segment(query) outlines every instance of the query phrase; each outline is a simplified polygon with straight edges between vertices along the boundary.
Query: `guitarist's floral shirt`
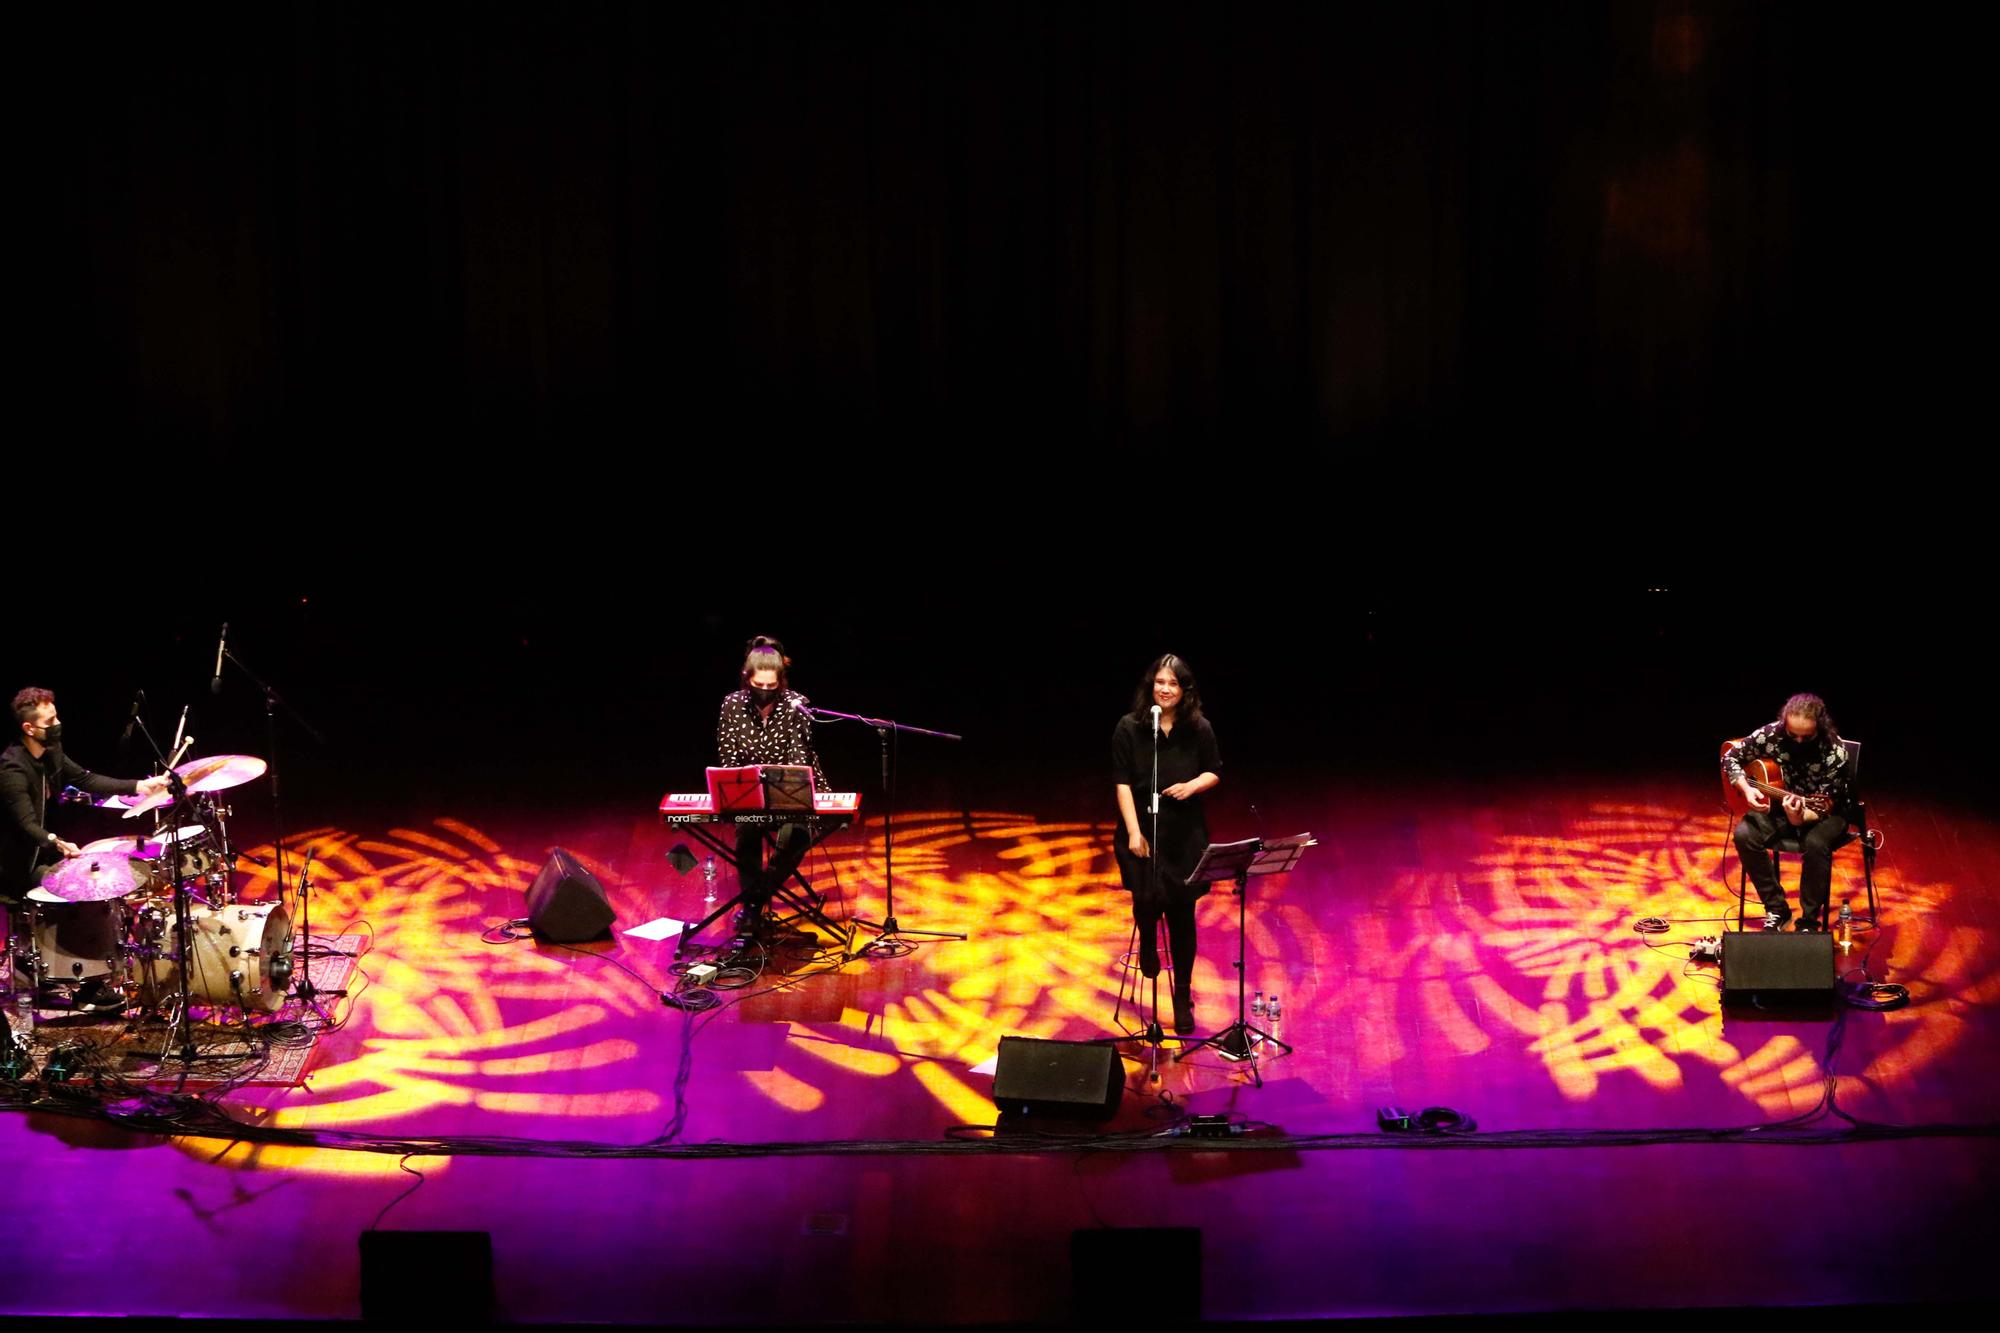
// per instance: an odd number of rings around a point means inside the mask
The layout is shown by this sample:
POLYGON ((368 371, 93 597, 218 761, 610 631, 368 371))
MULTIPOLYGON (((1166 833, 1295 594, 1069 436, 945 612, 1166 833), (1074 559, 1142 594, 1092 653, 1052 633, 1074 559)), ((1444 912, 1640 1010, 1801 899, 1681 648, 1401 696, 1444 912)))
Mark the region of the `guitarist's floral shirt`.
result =
POLYGON ((1774 721, 1756 729, 1745 739, 1725 752, 1720 763, 1726 780, 1734 784, 1744 776, 1743 760, 1762 757, 1778 761, 1785 789, 1800 795, 1829 794, 1837 811, 1849 807, 1852 791, 1852 764, 1845 746, 1816 737, 1803 745, 1791 739, 1782 721, 1774 721))

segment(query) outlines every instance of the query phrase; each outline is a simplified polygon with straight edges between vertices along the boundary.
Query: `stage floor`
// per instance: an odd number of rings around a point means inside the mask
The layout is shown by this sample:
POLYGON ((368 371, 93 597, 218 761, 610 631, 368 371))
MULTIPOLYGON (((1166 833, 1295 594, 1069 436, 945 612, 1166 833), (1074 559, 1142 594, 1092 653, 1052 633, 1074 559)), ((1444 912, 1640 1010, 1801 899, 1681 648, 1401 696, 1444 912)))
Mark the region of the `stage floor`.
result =
MULTIPOLYGON (((626 935, 632 926, 703 915, 704 880, 665 857, 686 833, 661 827, 642 797, 628 811, 515 815, 450 805, 304 830, 290 844, 316 849, 315 936, 373 936, 301 1087, 243 1087, 222 1102, 245 1123, 401 1139, 478 1137, 478 1153, 413 1155, 152 1135, 42 1110, 0 1115, 0 1146, 19 1261, 0 1269, 0 1312, 319 1318, 359 1313, 358 1236, 392 1200, 384 1228, 490 1231, 500 1316, 518 1322, 1052 1321, 1071 1309, 1070 1235, 1081 1228, 1199 1227, 1202 1271, 1105 1274, 1134 1318, 1194 1315, 1229 1319, 1985 1299, 1978 1252, 2000 1155, 1991 1133, 1614 1146, 1592 1132, 1738 1128, 1822 1109, 1825 1055, 1836 1036, 1837 1108, 1862 1121, 1899 1126, 1990 1125, 1999 1119, 2000 831, 1990 820, 1878 791, 1880 930, 1863 930, 1841 966, 1909 988, 1908 1007, 1827 1018, 1724 1013, 1714 968, 1689 965, 1688 942, 1735 924, 1734 855, 1706 785, 1676 784, 1513 783, 1502 792, 1312 790, 1266 807, 1265 831, 1319 836, 1300 870, 1256 884, 1249 907, 1249 987, 1283 996, 1282 1039, 1294 1046, 1254 1087, 1247 1068, 1204 1053, 1150 1080, 1137 1047, 1113 1142, 1010 1153, 918 1151, 994 1119, 989 1064, 1003 1035, 1082 1039, 1113 1033, 1131 921, 1097 810, 912 811, 896 823, 897 914, 904 928, 964 932, 897 957, 784 954, 720 1009, 693 1016, 663 1005, 676 943, 626 935), (558 844, 599 876, 618 915, 611 942, 571 949, 482 933, 523 912, 522 888, 558 844), (1487 1134, 1552 1130, 1561 1145, 1483 1150, 1379 1134, 1377 1107, 1454 1107, 1487 1134), (1183 1112, 1229 1114, 1254 1132, 1213 1151, 1146 1137, 1183 1112), (672 1146, 751 1145, 739 1155, 646 1156, 679 1119, 672 1146)), ((837 916, 883 916, 880 823, 834 837, 806 865, 837 916)), ((1233 1018, 1237 899, 1221 891, 1203 901, 1195 989, 1204 1033, 1233 1018)), ((1867 914, 1857 852, 1840 855, 1833 898, 1867 914)))

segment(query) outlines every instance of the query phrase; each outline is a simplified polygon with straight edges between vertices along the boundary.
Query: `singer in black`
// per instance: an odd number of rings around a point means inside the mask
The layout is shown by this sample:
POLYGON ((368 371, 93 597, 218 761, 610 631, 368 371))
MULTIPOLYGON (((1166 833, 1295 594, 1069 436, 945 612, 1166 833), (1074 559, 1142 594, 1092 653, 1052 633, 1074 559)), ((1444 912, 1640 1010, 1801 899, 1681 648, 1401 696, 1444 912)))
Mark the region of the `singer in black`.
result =
MULTIPOLYGON (((13 932, 22 928, 20 900, 40 883, 50 868, 65 858, 78 856, 81 849, 44 827, 50 796, 70 786, 95 795, 152 795, 167 787, 166 777, 129 780, 105 777, 83 768, 63 752, 62 727, 52 692, 31 686, 16 693, 11 702, 18 734, 0 755, 0 902, 8 909, 10 957, 13 932)), ((90 998, 80 993, 79 1004, 88 1008, 90 998)))
POLYGON ((1139 683, 1131 711, 1119 719, 1112 740, 1113 777, 1121 827, 1114 846, 1124 888, 1131 894, 1140 943, 1141 970, 1149 979, 1159 973, 1157 934, 1159 921, 1167 921, 1172 972, 1173 1022, 1177 1034, 1195 1031, 1191 976, 1196 956, 1195 903, 1210 887, 1185 881, 1209 841, 1201 796, 1218 785, 1222 763, 1213 731, 1202 710, 1194 673, 1184 659, 1167 653, 1153 663, 1139 683), (1157 745, 1159 794, 1157 846, 1153 842, 1153 818, 1148 808, 1153 793, 1155 705, 1160 710, 1157 745))
MULTIPOLYGON (((718 766, 727 768, 754 765, 803 765, 812 768, 816 792, 831 790, 815 753, 807 697, 789 688, 788 673, 790 662, 778 640, 760 635, 749 643, 741 674, 742 687, 723 698, 717 730, 718 766)), ((742 898, 738 927, 753 933, 763 925, 765 907, 801 863, 812 842, 808 829, 802 824, 784 824, 773 830, 747 826, 737 832, 737 865, 742 898), (764 858, 767 831, 772 850, 767 863, 764 858)))

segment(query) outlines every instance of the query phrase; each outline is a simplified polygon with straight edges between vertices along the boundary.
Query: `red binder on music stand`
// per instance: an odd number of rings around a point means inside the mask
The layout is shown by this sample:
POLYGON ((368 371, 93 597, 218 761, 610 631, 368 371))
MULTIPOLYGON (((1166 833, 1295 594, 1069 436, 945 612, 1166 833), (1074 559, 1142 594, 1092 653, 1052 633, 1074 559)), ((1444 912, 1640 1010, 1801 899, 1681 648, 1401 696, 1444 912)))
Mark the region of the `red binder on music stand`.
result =
POLYGON ((813 811, 814 773, 810 766, 776 765, 754 765, 734 768, 708 768, 706 772, 708 791, 716 813, 776 811, 813 811))

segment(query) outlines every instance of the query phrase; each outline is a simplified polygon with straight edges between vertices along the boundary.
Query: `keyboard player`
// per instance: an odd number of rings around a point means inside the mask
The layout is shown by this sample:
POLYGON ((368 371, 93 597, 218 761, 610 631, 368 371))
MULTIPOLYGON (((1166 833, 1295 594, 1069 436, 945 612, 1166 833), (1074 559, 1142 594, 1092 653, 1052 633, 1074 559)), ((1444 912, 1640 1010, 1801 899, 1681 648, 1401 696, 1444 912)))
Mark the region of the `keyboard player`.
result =
MULTIPOLYGON (((741 687, 723 698, 717 730, 717 767, 730 768, 757 765, 804 765, 812 767, 816 792, 831 790, 813 746, 812 727, 805 696, 789 689, 788 672, 790 661, 778 640, 760 635, 749 642, 741 672, 741 687)), ((746 826, 737 829, 737 861, 742 902, 736 924, 739 932, 754 933, 764 925, 768 903, 802 861, 812 842, 804 824, 783 824, 774 829, 746 826), (764 855, 767 841, 771 851, 767 862, 764 855)))

